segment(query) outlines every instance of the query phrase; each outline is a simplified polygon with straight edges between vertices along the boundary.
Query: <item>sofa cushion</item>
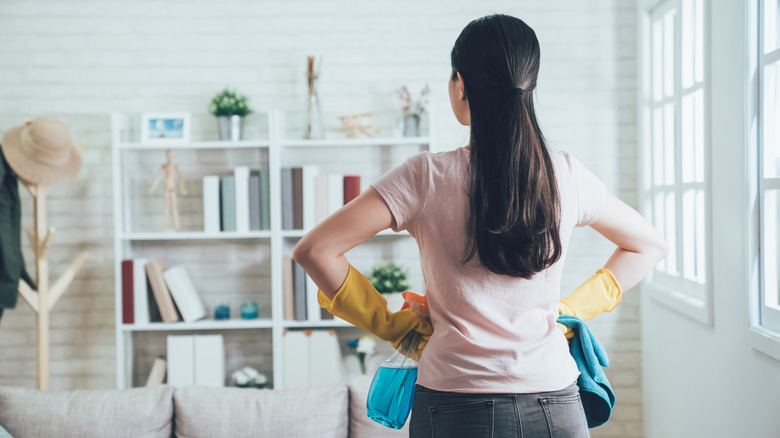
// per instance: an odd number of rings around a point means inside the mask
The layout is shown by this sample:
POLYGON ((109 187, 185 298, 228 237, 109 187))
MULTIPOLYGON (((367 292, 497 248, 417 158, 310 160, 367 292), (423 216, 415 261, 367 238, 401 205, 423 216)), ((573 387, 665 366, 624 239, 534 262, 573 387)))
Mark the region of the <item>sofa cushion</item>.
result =
POLYGON ((348 431, 348 391, 345 384, 301 389, 271 390, 193 386, 177 388, 174 394, 175 432, 177 438, 236 437, 266 436, 271 437, 301 437, 346 438, 348 431))
POLYGON ((136 437, 170 437, 172 433, 172 390, 168 385, 148 388, 138 388, 122 390, 98 390, 42 391, 31 389, 0 387, 0 423, 13 437, 98 437, 105 438, 136 437))
POLYGON ((362 376, 352 380, 349 387, 350 397, 350 438, 384 438, 409 437, 409 423, 408 419, 403 428, 398 430, 382 425, 372 420, 368 417, 366 404, 368 391, 372 380, 372 376, 362 376))

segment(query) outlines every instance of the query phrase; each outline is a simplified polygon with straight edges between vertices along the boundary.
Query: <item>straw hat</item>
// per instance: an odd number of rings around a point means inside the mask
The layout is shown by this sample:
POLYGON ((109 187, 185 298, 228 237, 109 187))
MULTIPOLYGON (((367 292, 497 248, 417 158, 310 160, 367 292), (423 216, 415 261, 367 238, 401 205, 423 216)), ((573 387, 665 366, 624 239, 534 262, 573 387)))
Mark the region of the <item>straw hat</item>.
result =
POLYGON ((79 171, 81 166, 81 158, 79 153, 72 143, 70 132, 66 125, 56 118, 49 116, 42 116, 31 122, 12 128, 5 133, 0 144, 6 159, 13 171, 23 180, 34 185, 51 186, 65 183, 73 179, 79 171))

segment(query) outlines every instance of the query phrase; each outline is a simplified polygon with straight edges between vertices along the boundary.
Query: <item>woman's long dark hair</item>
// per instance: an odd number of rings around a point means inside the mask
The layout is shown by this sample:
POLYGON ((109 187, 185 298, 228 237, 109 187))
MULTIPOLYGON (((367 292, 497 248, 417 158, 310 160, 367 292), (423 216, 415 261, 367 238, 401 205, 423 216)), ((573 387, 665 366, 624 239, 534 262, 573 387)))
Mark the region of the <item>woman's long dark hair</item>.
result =
POLYGON ((527 278, 557 262, 562 252, 559 230, 560 203, 552 161, 535 115, 533 99, 539 69, 540 47, 534 31, 520 19, 504 15, 492 15, 472 21, 465 27, 456 41, 451 54, 453 81, 460 74, 464 82, 471 118, 469 182, 470 206, 467 227, 468 239, 464 254, 464 264, 477 254, 483 266, 494 273, 527 278))

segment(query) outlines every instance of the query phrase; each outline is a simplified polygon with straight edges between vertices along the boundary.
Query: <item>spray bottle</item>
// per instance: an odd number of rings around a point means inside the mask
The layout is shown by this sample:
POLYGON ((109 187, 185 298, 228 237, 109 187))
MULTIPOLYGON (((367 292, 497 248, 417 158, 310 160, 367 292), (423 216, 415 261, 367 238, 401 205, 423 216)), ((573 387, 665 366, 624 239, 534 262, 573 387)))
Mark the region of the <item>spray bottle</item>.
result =
MULTIPOLYGON (((381 364, 373 379, 368 395, 367 408, 369 418, 383 425, 396 429, 402 428, 406 421, 410 412, 414 397, 414 387, 417 378, 418 362, 409 357, 419 335, 417 331, 411 331, 404 339, 392 356, 381 364)), ((423 317, 428 316, 427 299, 423 296, 408 291, 404 292, 405 303, 403 308, 410 308, 423 317)))

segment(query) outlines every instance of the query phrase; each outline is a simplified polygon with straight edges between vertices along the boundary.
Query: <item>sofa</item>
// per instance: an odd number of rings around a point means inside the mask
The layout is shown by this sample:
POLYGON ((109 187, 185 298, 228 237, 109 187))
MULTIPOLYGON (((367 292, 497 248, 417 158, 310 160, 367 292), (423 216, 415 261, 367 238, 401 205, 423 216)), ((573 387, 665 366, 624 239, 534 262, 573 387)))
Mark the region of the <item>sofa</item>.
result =
POLYGON ((370 378, 362 377, 345 384, 298 389, 268 390, 190 386, 175 388, 165 385, 161 386, 118 390, 42 391, 0 386, 0 437, 4 437, 2 427, 14 438, 39 437, 99 437, 103 438, 144 437, 154 438, 259 437, 375 438, 408 437, 408 424, 399 431, 382 426, 368 418, 365 405, 370 378))

